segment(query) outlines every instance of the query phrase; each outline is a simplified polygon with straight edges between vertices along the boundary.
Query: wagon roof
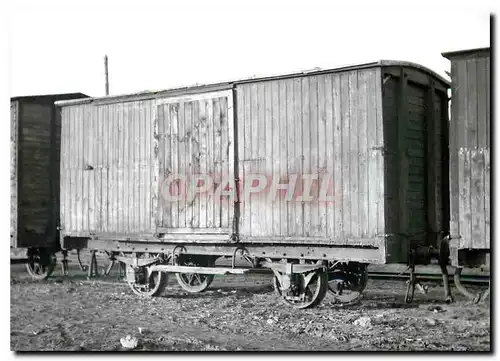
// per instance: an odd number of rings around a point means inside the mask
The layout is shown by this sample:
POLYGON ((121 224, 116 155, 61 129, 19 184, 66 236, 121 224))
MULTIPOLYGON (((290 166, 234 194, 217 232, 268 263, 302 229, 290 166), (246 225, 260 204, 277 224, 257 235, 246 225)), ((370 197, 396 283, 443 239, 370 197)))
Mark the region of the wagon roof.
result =
POLYGON ((481 55, 485 54, 485 53, 489 55, 490 51, 490 47, 482 47, 484 48, 479 48, 467 49, 455 51, 446 52, 442 53, 442 56, 449 59, 457 57, 473 55, 481 55))
POLYGON ((207 92, 215 90, 231 89, 234 85, 291 78, 349 71, 376 67, 399 66, 414 68, 424 72, 434 77, 440 81, 446 86, 450 86, 450 82, 435 72, 426 67, 412 62, 391 60, 381 60, 374 62, 345 66, 328 69, 316 69, 290 73, 259 77, 253 77, 206 84, 196 84, 188 86, 174 87, 169 89, 145 91, 127 94, 106 96, 82 99, 66 100, 57 101, 56 105, 60 106, 86 103, 90 103, 94 101, 115 102, 121 101, 142 100, 179 95, 190 94, 198 92, 207 92))
POLYGON ((89 96, 85 94, 81 93, 62 93, 58 94, 54 94, 36 95, 21 96, 11 97, 11 101, 24 100, 37 100, 39 99, 44 100, 49 99, 53 99, 61 101, 73 99, 89 98, 89 96))

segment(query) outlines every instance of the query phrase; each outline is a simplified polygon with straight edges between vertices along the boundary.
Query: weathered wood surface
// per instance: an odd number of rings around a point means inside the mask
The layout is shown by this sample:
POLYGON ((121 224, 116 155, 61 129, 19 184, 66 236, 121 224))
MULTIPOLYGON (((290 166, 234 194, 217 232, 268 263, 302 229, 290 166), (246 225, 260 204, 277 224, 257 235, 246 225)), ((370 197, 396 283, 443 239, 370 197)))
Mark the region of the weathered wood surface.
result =
POLYGON ((434 245, 439 233, 447 229, 447 224, 443 221, 447 216, 447 207, 444 203, 446 197, 440 194, 445 191, 442 174, 448 174, 447 161, 441 156, 447 152, 448 137, 446 128, 441 125, 448 120, 447 110, 443 105, 446 94, 437 87, 431 92, 431 87, 437 84, 431 77, 423 84, 418 84, 409 69, 400 69, 399 72, 391 71, 383 74, 384 151, 385 177, 386 233, 392 235, 388 240, 388 259, 394 261, 405 260, 410 242, 416 245, 429 243, 434 245), (401 80, 404 73, 408 75, 403 82, 401 80))
POLYGON ((11 158, 10 169, 10 202, 11 206, 10 208, 11 212, 10 217, 10 227, 11 247, 15 247, 17 243, 18 233, 18 170, 18 125, 19 103, 18 101, 12 101, 10 109, 11 113, 10 118, 11 116, 10 151, 11 158))
POLYGON ((490 61, 489 50, 482 50, 475 52, 450 55, 451 64, 452 88, 452 116, 450 128, 450 160, 451 218, 450 224, 454 247, 461 249, 490 249, 490 243, 490 72, 490 61))
POLYGON ((155 232, 156 205, 154 197, 157 193, 159 187, 155 185, 154 170, 156 158, 153 137, 155 133, 153 101, 139 101, 135 102, 98 105, 86 104, 62 107, 61 166, 61 225, 64 231, 96 233, 97 232, 155 232))
POLYGON ((51 217, 51 211, 52 203, 50 197, 50 184, 49 179, 54 175, 50 174, 51 154, 50 150, 51 128, 52 107, 46 104, 24 103, 22 106, 22 128, 21 132, 22 142, 22 161, 18 165, 22 173, 21 196, 19 208, 20 212, 20 222, 24 232, 35 234, 45 234, 51 217))
POLYGON ((11 216, 17 218, 16 235, 11 243, 13 246, 20 247, 35 245, 44 245, 54 241, 47 238, 51 234, 55 234, 54 208, 56 205, 53 198, 53 180, 59 175, 54 167, 55 155, 52 146, 52 138, 53 132, 57 131, 53 122, 53 106, 50 102, 33 100, 25 101, 19 100, 17 106, 16 133, 12 135, 17 137, 18 147, 17 151, 15 176, 17 180, 16 205, 11 216))
POLYGON ((221 184, 223 174, 233 174, 233 147, 232 108, 232 94, 225 92, 208 96, 150 100, 120 103, 95 104, 87 103, 62 107, 63 129, 62 133, 61 194, 61 221, 63 229, 68 232, 101 233, 105 232, 128 233, 154 233, 158 227, 168 228, 189 227, 193 229, 204 228, 231 228, 234 204, 226 197, 220 203, 197 194, 192 201, 183 198, 176 202, 166 202, 162 197, 162 188, 167 175, 182 174, 189 176, 205 172, 213 176, 216 183, 221 184))
POLYGON ((19 97, 11 99, 11 247, 49 246, 56 242, 57 228, 59 213, 59 197, 60 121, 53 102, 59 99, 70 99, 86 97, 80 93, 51 95, 19 97))
POLYGON ((311 194, 318 198, 322 177, 326 173, 331 179, 329 194, 335 200, 327 206, 318 201, 297 201, 298 193, 290 199, 282 198, 274 202, 268 199, 269 193, 261 193, 243 203, 240 224, 241 237, 252 239, 268 237, 274 239, 287 238, 320 239, 334 243, 344 240, 364 239, 384 233, 384 212, 383 131, 381 103, 380 69, 373 69, 248 84, 237 85, 238 112, 237 116, 238 128, 243 130, 240 135, 239 162, 240 176, 243 180, 253 173, 258 172, 266 175, 268 181, 290 182, 291 175, 310 174, 319 177, 311 194))
POLYGON ((439 126, 441 117, 439 113, 436 113, 436 108, 440 110, 440 104, 436 104, 436 93, 434 84, 431 80, 430 85, 425 94, 425 123, 427 136, 424 143, 426 147, 426 156, 427 162, 425 171, 426 177, 426 189, 427 195, 426 210, 427 218, 426 216, 427 230, 434 234, 439 231, 440 222, 438 218, 439 211, 436 206, 436 202, 437 194, 441 192, 435 187, 439 180, 440 169, 436 167, 436 163, 441 160, 436 159, 441 155, 440 128, 439 126))
MULTIPOLYGON (((401 209, 406 210, 405 215, 402 219, 402 233, 413 239, 421 237, 427 233, 427 205, 430 200, 427 191, 427 174, 426 169, 431 161, 431 155, 427 154, 426 146, 428 137, 432 137, 432 133, 426 132, 427 128, 426 120, 426 88, 412 84, 407 84, 405 92, 408 97, 401 120, 405 125, 401 127, 403 134, 401 134, 399 139, 403 142, 403 149, 399 148, 402 153, 404 165, 401 170, 405 175, 401 177, 402 197, 400 200, 401 209)), ((406 248, 402 250, 406 253, 406 248)))
MULTIPOLYGON (((219 186, 229 177, 234 177, 234 154, 232 116, 232 92, 214 93, 212 98, 194 99, 185 102, 176 100, 172 101, 166 100, 157 105, 159 126, 159 168, 161 181, 172 175, 184 175, 188 177, 199 174, 210 175, 214 183, 212 190, 219 186)), ((216 229, 221 228, 230 231, 232 224, 234 202, 227 196, 223 196, 219 201, 212 192, 208 198, 206 193, 196 193, 192 199, 183 198, 174 202, 167 202, 163 199, 160 200, 159 226, 172 229, 188 227, 194 232, 198 229, 212 228, 216 229)))

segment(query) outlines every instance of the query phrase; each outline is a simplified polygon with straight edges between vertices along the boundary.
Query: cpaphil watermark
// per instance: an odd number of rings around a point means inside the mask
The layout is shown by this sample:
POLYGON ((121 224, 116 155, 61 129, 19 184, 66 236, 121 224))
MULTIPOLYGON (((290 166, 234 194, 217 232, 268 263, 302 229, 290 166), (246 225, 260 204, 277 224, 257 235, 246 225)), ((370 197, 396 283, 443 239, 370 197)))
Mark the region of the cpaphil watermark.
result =
POLYGON ((233 202, 237 201, 244 203, 252 199, 272 203, 283 201, 288 202, 311 202, 326 205, 336 203, 338 196, 335 191, 333 179, 328 173, 302 174, 290 174, 284 177, 277 174, 271 176, 258 173, 249 173, 242 179, 235 179, 234 175, 198 174, 171 174, 166 177, 161 184, 161 197, 166 202, 175 202, 182 201, 191 202, 197 197, 205 197, 213 202, 220 202, 226 200, 233 202))

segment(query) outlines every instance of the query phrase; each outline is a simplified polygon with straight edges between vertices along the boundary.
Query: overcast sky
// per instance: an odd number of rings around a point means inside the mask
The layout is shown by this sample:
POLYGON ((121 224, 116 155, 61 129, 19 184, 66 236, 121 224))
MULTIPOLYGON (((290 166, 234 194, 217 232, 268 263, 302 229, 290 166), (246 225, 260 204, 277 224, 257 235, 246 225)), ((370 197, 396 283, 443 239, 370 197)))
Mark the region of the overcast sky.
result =
POLYGON ((76 7, 63 2, 45 1, 28 5, 18 2, 10 9, 9 32, 10 96, 51 93, 82 92, 92 96, 104 96, 103 55, 109 54, 110 94, 119 94, 231 79, 309 69, 316 67, 328 68, 383 59, 406 60, 424 65, 444 76, 450 63, 440 55, 445 51, 490 46, 489 7, 453 11, 437 5, 383 6, 379 1, 368 7, 341 5, 336 1, 327 2, 305 1, 301 3, 240 2, 237 6, 227 3, 217 7, 213 2, 195 3, 154 2, 139 1, 134 4, 124 2, 106 3, 87 0, 76 7))

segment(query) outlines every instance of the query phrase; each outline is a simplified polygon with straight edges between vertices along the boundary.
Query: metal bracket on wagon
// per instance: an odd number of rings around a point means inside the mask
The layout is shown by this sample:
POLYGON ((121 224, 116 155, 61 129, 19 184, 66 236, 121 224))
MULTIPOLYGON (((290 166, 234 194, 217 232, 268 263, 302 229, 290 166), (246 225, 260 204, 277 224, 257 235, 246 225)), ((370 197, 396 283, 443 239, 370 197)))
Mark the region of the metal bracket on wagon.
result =
POLYGON ((322 264, 295 264, 289 263, 285 264, 272 262, 266 260, 261 262, 261 266, 283 274, 288 274, 288 275, 296 273, 304 273, 316 270, 322 269, 326 272, 326 267, 322 264))
POLYGON ((135 268, 137 267, 141 267, 150 265, 162 260, 162 257, 157 257, 142 259, 136 258, 138 257, 133 257, 115 256, 116 260, 131 266, 135 268))

